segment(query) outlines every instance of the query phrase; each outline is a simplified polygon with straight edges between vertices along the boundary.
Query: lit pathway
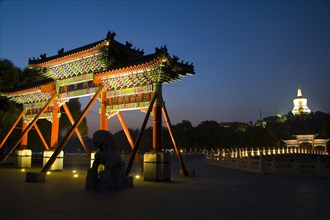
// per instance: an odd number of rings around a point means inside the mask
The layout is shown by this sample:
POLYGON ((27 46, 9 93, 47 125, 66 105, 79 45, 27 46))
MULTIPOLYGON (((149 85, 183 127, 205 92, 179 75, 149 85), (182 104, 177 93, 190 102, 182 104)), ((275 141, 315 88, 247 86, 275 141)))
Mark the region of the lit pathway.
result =
POLYGON ((128 190, 118 192, 98 193, 84 190, 85 178, 85 169, 80 172, 80 176, 76 179, 72 178, 71 170, 66 169, 62 172, 53 173, 47 177, 47 183, 25 183, 25 174, 8 166, 0 166, 0 219, 93 219, 220 219, 299 219, 327 219, 330 215, 330 179, 321 178, 286 176, 263 175, 244 172, 205 165, 202 159, 186 159, 187 167, 196 169, 197 177, 192 178, 178 176, 176 171, 179 165, 175 162, 172 163, 173 172, 171 182, 164 183, 158 182, 146 182, 142 180, 135 180, 134 187, 128 190))

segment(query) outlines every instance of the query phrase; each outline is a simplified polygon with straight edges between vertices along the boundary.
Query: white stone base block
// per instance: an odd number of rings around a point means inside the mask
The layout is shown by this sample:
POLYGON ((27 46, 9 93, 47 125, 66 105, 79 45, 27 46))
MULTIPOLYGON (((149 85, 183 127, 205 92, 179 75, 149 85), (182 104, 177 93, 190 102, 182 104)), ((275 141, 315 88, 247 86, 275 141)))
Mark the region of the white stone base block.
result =
MULTIPOLYGON (((95 154, 98 152, 94 151, 92 152, 91 152, 90 167, 91 168, 92 168, 95 158, 95 154)), ((100 173, 100 172, 105 170, 105 168, 103 164, 100 164, 98 168, 98 173, 100 173)))
POLYGON ((148 152, 144 154, 144 166, 143 170, 144 180, 151 181, 170 181, 170 173, 171 169, 170 164, 170 157, 168 153, 163 152, 159 152, 151 151, 153 152, 148 152))
POLYGON ((91 152, 90 166, 90 169, 93 165, 93 161, 94 163, 96 151, 92 151, 94 152, 91 152))
POLYGON ((20 150, 16 150, 16 154, 17 158, 16 163, 15 162, 16 167, 21 168, 31 168, 32 155, 32 151, 28 149, 24 149, 20 150))
MULTIPOLYGON (((63 163, 64 153, 62 150, 54 162, 50 169, 50 171, 62 171, 63 169, 63 163)), ((43 166, 45 166, 48 161, 52 155, 53 155, 54 151, 48 150, 49 151, 44 151, 43 156, 43 166)))

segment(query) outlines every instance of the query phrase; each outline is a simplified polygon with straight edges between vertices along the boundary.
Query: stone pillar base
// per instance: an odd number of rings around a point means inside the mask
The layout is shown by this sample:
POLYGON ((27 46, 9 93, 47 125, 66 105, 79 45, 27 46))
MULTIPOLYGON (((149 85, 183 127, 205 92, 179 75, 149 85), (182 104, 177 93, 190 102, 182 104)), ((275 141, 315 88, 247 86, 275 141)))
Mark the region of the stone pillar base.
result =
MULTIPOLYGON (((62 150, 54 162, 50 169, 50 171, 62 171, 63 169, 63 162, 64 154, 62 150)), ((52 155, 53 155, 54 151, 50 150, 46 151, 44 151, 43 156, 43 167, 44 167, 52 155)))
POLYGON ((15 164, 17 168, 31 168, 32 155, 32 151, 28 149, 24 149, 20 150, 16 150, 16 153, 17 159, 15 164))
POLYGON ((144 180, 151 181, 170 181, 170 173, 171 169, 170 164, 170 157, 168 153, 162 152, 151 151, 144 154, 144 168, 143 170, 144 180))

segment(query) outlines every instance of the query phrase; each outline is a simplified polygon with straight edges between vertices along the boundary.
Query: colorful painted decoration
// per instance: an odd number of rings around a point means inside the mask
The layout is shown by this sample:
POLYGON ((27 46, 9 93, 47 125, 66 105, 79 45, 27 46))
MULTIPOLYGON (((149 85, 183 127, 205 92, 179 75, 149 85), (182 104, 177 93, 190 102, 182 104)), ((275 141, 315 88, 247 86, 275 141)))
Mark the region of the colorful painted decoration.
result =
MULTIPOLYGON (((43 89, 49 84, 42 84, 33 88, 21 90, 18 87, 16 91, 0 93, 16 103, 22 103, 26 112, 31 112, 31 116, 37 114, 39 109, 51 98, 54 93, 58 94, 57 102, 62 103, 67 101, 71 98, 75 98, 94 94, 101 83, 107 87, 107 111, 110 116, 115 111, 146 108, 151 100, 152 86, 155 83, 168 84, 180 80, 180 78, 188 74, 194 74, 194 68, 192 64, 178 62, 178 57, 169 55, 166 47, 156 48, 155 53, 144 55, 143 50, 132 48, 131 44, 122 44, 114 39, 115 34, 110 36, 108 33, 106 39, 78 48, 64 52, 64 48, 60 50, 57 55, 47 58, 45 53, 40 59, 29 59, 29 67, 37 70, 46 77, 53 80, 52 88, 43 89)), ((44 118, 49 118, 46 112, 44 118)))

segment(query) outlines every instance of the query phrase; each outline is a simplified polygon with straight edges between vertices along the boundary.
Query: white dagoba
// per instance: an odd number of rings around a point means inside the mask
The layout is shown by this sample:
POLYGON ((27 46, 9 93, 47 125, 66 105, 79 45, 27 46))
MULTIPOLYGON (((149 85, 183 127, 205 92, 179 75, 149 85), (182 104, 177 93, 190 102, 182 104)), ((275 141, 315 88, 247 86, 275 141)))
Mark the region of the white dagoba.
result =
POLYGON ((297 98, 293 99, 294 107, 292 111, 292 112, 294 115, 307 114, 311 113, 311 110, 308 108, 307 103, 307 99, 302 96, 302 93, 301 88, 298 88, 297 93, 297 98))

